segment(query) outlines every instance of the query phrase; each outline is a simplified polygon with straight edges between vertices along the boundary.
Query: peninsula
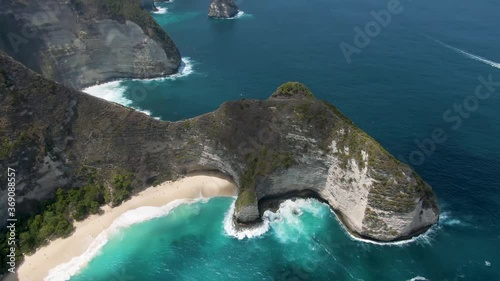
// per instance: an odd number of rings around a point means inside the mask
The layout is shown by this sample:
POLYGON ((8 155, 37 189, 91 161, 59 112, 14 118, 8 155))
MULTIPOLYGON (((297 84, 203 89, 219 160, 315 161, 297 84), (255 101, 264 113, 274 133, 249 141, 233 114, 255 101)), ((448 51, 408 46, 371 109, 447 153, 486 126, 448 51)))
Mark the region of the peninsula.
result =
MULTIPOLYGON (((154 10, 154 1, 112 1, 78 0, 49 2, 36 0, 27 5, 22 1, 8 1, 2 4, 0 31, 10 36, 0 38, 0 169, 16 168, 16 210, 25 223, 19 229, 19 251, 16 261, 22 260, 22 254, 34 254, 32 268, 40 261, 37 250, 57 238, 67 237, 57 245, 67 245, 82 233, 78 225, 89 224, 97 217, 108 222, 130 209, 147 203, 159 206, 173 198, 195 198, 198 191, 205 193, 204 185, 188 176, 195 174, 217 174, 220 179, 206 178, 202 180, 220 188, 206 196, 237 195, 233 217, 234 225, 243 229, 260 223, 263 212, 277 201, 295 197, 313 197, 329 205, 351 234, 369 240, 387 242, 408 239, 425 231, 438 221, 440 212, 433 190, 411 168, 394 157, 331 104, 316 98, 306 86, 298 82, 288 82, 269 90, 266 100, 244 99, 226 102, 213 112, 178 122, 160 121, 132 109, 78 91, 84 87, 120 78, 152 78, 176 73, 181 65, 181 56, 175 44, 147 11, 154 10), (183 188, 182 192, 158 198, 153 186, 183 188), (41 12, 47 15, 42 22, 33 21, 33 17, 41 12), (37 31, 27 36, 24 31, 28 28, 37 31)), ((226 18, 235 16, 239 9, 233 0, 212 0, 208 16, 216 18, 226 18)), ((0 223, 4 226, 8 216, 6 203, 0 206, 0 223)), ((7 184, 1 184, 0 201, 7 202, 7 184)), ((106 228, 101 225, 90 231, 93 235, 106 228)), ((0 174, 0 182, 7 182, 6 174, 0 174)), ((2 254, 3 274, 6 254, 2 254)))
POLYGON ((231 178, 239 189, 234 219, 241 224, 257 223, 263 210, 259 209, 259 201, 275 197, 306 194, 312 194, 329 204, 351 232, 362 237, 379 241, 394 241, 408 238, 427 229, 438 220, 439 211, 433 191, 411 168, 395 159, 374 140, 356 126, 331 104, 316 99, 303 84, 292 82, 283 84, 266 100, 244 100, 225 102, 217 110, 192 119, 176 122, 159 121, 131 109, 90 96, 49 80, 29 70, 4 53, 0 54, 0 128, 2 132, 2 152, 0 166, 4 169, 14 164, 19 168, 18 184, 21 209, 32 212, 37 202, 52 198, 59 187, 71 188, 81 186, 85 181, 85 171, 108 185, 112 194, 121 194, 113 191, 113 176, 124 174, 130 175, 132 193, 162 182, 179 178, 189 173, 199 171, 217 171, 231 178))

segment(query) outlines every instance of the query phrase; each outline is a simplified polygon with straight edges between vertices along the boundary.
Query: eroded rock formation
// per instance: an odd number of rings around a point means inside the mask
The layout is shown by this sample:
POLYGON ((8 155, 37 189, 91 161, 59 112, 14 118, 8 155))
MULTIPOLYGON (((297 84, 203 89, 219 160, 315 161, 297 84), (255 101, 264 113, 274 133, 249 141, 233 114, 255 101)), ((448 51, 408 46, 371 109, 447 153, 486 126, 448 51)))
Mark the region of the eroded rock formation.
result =
POLYGON ((234 1, 235 0, 211 0, 210 6, 209 7, 208 16, 214 18, 231 18, 237 15, 238 11, 238 7, 234 1))
MULTIPOLYGON (((263 199, 307 192, 315 194, 330 205, 351 232, 369 239, 384 241, 403 239, 419 233, 438 221, 439 210, 432 190, 411 168, 401 163, 330 104, 317 100, 305 86, 299 83, 288 83, 282 86, 267 100, 244 100, 225 102, 217 110, 198 117, 178 122, 163 122, 133 110, 68 88, 35 74, 2 52, 0 56, 0 169, 5 170, 9 166, 18 168, 18 210, 30 211, 40 201, 52 197, 58 187, 78 187, 83 181, 82 168, 91 169, 105 182, 113 182, 109 179, 119 170, 134 174, 136 191, 166 180, 176 178, 192 171, 216 170, 231 177, 239 188, 234 219, 242 224, 258 222, 262 213, 258 205, 263 199)), ((6 186, 2 183, 2 197, 6 186)), ((3 204, 2 219, 6 214, 3 204)))

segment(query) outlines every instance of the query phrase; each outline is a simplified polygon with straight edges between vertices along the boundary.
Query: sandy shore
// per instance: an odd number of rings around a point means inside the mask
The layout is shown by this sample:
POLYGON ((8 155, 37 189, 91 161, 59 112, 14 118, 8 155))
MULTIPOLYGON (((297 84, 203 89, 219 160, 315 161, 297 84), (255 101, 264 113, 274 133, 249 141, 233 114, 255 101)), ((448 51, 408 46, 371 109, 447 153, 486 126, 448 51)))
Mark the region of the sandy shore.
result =
MULTIPOLYGON (((119 206, 114 208, 107 206, 103 207, 103 213, 100 215, 93 215, 83 221, 75 223, 75 230, 71 236, 67 238, 54 240, 48 245, 36 251, 36 253, 30 256, 26 256, 24 261, 17 270, 17 280, 22 281, 34 281, 43 280, 48 275, 50 270, 62 264, 70 262, 73 258, 81 256, 87 251, 98 235, 105 231, 112 225, 115 220, 128 211, 136 209, 143 206, 160 207, 165 205, 177 199, 187 199, 206 198, 218 196, 236 196, 236 189, 235 185, 226 179, 213 175, 193 175, 174 182, 166 182, 155 187, 151 187, 141 192, 119 206)), ((15 276, 9 276, 6 280, 16 280, 15 276)))

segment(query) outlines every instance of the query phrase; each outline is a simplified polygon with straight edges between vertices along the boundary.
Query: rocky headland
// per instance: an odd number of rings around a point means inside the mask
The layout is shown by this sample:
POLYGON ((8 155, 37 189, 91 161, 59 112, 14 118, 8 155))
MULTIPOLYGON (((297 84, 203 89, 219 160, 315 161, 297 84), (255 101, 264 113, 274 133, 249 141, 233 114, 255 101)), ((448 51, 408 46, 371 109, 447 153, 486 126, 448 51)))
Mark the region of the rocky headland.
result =
MULTIPOLYGON (((433 190, 409 167, 396 159, 332 105, 317 99, 303 84, 292 82, 282 85, 266 100, 242 100, 226 102, 213 112, 179 122, 167 122, 156 120, 134 110, 96 98, 54 82, 29 70, 6 54, 0 53, 0 168, 18 167, 17 187, 18 209, 28 214, 35 213, 41 201, 55 197, 56 188, 79 188, 89 176, 100 180, 113 196, 114 185, 113 176, 125 173, 133 176, 133 193, 153 185, 197 171, 216 171, 230 177, 239 188, 233 220, 242 225, 258 223, 263 212, 258 203, 269 199, 290 196, 314 196, 329 204, 351 233, 371 240, 390 241, 405 239, 422 232, 438 221, 439 210, 433 190)), ((6 214, 6 206, 2 205, 2 222, 6 214)), ((2 187, 2 200, 5 193, 5 183, 2 187)), ((1 183, 6 180, 2 174, 1 183)))

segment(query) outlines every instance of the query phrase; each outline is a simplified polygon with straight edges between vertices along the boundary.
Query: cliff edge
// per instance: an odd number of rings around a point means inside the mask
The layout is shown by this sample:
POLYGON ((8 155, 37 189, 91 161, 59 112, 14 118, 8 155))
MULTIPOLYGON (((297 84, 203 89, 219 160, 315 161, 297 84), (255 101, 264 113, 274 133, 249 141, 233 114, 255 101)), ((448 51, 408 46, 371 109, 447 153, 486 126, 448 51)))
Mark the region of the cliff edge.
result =
POLYGON ((0 13, 0 48, 31 69, 50 79, 63 83, 75 89, 80 89, 95 84, 121 78, 148 78, 164 76, 175 73, 181 64, 181 59, 178 49, 168 35, 155 21, 146 9, 154 9, 153 1, 125 0, 102 1, 94 0, 72 0, 68 1, 56 0, 47 1, 41 0, 30 1, 8 0, 2 2, 2 9, 0 13))
MULTIPOLYGON (((109 189, 113 189, 112 175, 125 172, 133 175, 134 192, 163 181, 177 178, 193 171, 218 171, 231 177, 239 188, 234 217, 235 221, 246 224, 258 222, 263 212, 258 203, 266 199, 309 193, 328 203, 352 233, 368 239, 386 241, 405 239, 422 232, 438 221, 439 210, 433 190, 408 166, 399 162, 374 140, 356 126, 331 104, 319 100, 302 84, 295 82, 283 84, 266 100, 242 100, 226 102, 215 111, 187 120, 176 122, 159 121, 139 112, 74 90, 49 80, 29 70, 0 51, 0 170, 14 167, 18 170, 17 187, 18 210, 32 214, 41 201, 54 197, 57 188, 77 188, 83 184, 86 171, 93 170, 92 177, 101 179, 109 189)), ((5 200, 6 184, 2 184, 1 200, 5 200)), ((6 216, 6 206, 2 205, 1 218, 6 216)), ((2 175, 0 181, 4 183, 6 179, 2 175)))

